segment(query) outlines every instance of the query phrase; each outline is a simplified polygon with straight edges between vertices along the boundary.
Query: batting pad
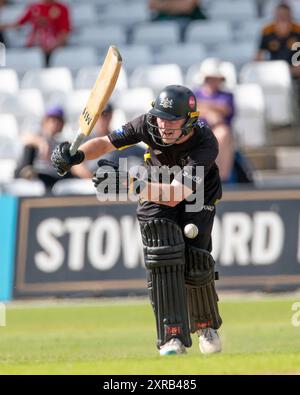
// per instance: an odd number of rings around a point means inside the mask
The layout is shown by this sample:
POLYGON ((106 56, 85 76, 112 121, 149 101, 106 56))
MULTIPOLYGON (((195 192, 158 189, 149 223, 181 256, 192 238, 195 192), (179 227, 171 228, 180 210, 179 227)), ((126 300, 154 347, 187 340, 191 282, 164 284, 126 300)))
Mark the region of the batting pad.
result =
POLYGON ((187 289, 187 295, 191 333, 193 333, 200 329, 208 327, 218 329, 222 323, 218 308, 218 297, 216 292, 214 279, 215 279, 214 267, 215 263, 211 255, 208 251, 187 245, 186 250, 186 260, 185 281, 187 289))

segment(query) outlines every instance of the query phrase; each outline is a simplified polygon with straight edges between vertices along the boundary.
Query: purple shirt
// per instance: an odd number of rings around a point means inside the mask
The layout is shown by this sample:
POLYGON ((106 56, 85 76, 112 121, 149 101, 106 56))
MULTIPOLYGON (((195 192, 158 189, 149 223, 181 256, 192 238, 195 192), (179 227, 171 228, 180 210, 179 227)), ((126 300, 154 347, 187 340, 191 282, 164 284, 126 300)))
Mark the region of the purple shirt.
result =
POLYGON ((202 90, 203 89, 197 89, 199 90, 194 90, 195 95, 197 99, 200 103, 200 114, 201 112, 201 101, 203 101, 215 103, 226 104, 230 109, 231 110, 229 114, 224 119, 225 123, 230 126, 231 126, 232 120, 235 114, 233 93, 232 94, 228 92, 221 91, 217 91, 211 95, 209 95, 202 90))

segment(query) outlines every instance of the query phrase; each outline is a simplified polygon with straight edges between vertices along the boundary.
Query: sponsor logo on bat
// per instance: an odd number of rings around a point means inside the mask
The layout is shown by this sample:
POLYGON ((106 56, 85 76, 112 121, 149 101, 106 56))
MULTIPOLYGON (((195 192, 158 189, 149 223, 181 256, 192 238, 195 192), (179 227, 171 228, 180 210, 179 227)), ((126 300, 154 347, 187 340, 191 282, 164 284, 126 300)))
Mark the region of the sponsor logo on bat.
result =
POLYGON ((92 118, 87 109, 88 108, 85 108, 82 114, 86 123, 87 123, 89 126, 92 121, 92 118))

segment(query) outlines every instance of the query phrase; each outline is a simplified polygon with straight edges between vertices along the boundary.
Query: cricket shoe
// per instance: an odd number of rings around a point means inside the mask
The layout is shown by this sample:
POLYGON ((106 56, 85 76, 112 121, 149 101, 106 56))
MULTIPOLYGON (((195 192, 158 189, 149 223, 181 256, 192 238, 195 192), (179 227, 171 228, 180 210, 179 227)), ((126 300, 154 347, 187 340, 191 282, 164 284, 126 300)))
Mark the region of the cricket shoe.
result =
POLYGON ((160 351, 159 351, 161 356, 171 355, 182 354, 186 353, 186 351, 185 347, 182 343, 178 338, 173 338, 170 340, 162 346, 160 347, 160 351))
POLYGON ((217 330, 210 328, 205 328, 198 330, 197 333, 199 337, 199 346, 201 353, 206 354, 210 354, 220 352, 222 348, 221 341, 217 332, 217 330))

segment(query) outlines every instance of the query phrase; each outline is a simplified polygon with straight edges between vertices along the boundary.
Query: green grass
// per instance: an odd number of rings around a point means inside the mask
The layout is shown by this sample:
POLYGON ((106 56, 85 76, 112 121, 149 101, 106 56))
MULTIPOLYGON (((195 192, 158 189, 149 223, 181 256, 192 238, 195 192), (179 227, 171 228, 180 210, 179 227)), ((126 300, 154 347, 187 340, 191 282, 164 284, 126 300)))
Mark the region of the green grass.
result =
POLYGON ((0 327, 0 373, 6 374, 223 374, 290 373, 300 373, 300 327, 292 327, 291 322, 292 313, 291 308, 296 299, 270 299, 266 300, 226 300, 219 304, 224 323, 220 331, 223 342, 223 354, 207 356, 200 355, 197 338, 193 336, 194 342, 187 355, 160 357, 155 346, 155 330, 152 312, 147 302, 129 303, 104 303, 85 305, 79 304, 63 306, 28 307, 24 308, 15 307, 7 309, 7 327, 0 327))

